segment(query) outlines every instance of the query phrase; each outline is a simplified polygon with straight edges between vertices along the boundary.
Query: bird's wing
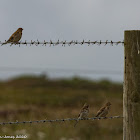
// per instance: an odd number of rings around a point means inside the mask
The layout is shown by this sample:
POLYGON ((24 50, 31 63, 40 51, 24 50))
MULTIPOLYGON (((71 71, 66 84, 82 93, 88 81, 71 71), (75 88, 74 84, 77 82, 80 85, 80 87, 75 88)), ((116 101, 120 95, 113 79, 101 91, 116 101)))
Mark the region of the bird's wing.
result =
POLYGON ((98 114, 94 117, 99 117, 105 109, 105 107, 103 107, 96 113, 98 114))
POLYGON ((7 41, 7 43, 13 42, 14 40, 14 36, 11 36, 7 41))
POLYGON ((18 31, 17 31, 15 32, 14 32, 8 40, 7 43, 13 42, 11 43, 18 42, 21 38, 22 34, 18 31))
POLYGON ((14 42, 18 42, 21 38, 22 34, 20 33, 19 33, 15 35, 14 42))
POLYGON ((107 113, 108 115, 108 110, 105 109, 100 115, 100 117, 106 117, 107 113))

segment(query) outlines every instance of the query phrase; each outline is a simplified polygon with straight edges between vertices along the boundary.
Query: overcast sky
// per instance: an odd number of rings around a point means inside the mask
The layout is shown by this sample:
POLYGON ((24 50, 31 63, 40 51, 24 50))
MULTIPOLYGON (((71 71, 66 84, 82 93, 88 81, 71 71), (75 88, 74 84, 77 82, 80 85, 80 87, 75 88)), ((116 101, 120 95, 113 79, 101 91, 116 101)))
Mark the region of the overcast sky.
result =
MULTIPOLYGON (((124 30, 139 30, 140 24, 140 19, 139 15, 140 11, 140 0, 119 0, 115 1, 109 0, 23 0, 0 0, 0 42, 8 39, 12 33, 16 31, 20 27, 24 28, 23 32, 22 41, 38 40, 40 41, 47 40, 45 41, 54 40, 66 40, 70 41, 73 40, 77 40, 82 41, 83 39, 88 40, 104 40, 123 41, 124 37, 124 30)), ((123 45, 113 46, 108 45, 106 46, 103 45, 99 46, 95 45, 93 46, 89 46, 85 45, 81 46, 68 46, 64 47, 60 46, 53 47, 33 46, 23 46, 19 47, 14 45, 10 48, 8 44, 0 47, 0 79, 9 78, 12 76, 23 73, 33 73, 37 74, 48 69, 90 70, 97 70, 97 72, 90 74, 86 74, 78 72, 79 71, 73 72, 49 71, 50 76, 53 77, 65 76, 66 77, 75 74, 91 78, 108 78, 114 80, 123 80, 123 75, 116 74, 96 74, 99 71, 114 71, 123 72, 124 65, 123 52, 124 54, 123 45), (20 70, 11 70, 11 69, 4 71, 3 68, 5 67, 16 68, 20 68, 20 70), (41 68, 42 70, 28 70, 21 69, 23 68, 33 68, 41 68)))

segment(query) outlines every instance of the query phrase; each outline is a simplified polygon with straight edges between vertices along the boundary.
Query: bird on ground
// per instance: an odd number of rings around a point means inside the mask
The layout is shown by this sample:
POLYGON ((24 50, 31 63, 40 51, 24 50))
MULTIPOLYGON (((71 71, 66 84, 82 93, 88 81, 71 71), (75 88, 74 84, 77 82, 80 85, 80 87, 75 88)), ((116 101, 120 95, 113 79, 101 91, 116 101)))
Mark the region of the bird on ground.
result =
POLYGON ((107 113, 108 114, 111 104, 110 102, 107 102, 104 107, 100 108, 100 110, 98 111, 96 116, 94 117, 106 117, 107 113))
POLYGON ((18 28, 17 31, 14 32, 6 42, 1 45, 3 45, 9 43, 13 44, 17 44, 21 38, 22 36, 22 31, 23 29, 22 28, 18 28))
POLYGON ((75 128, 77 124, 80 119, 86 119, 88 117, 89 111, 89 105, 88 105, 85 103, 80 112, 78 116, 77 122, 76 122, 74 126, 75 128))

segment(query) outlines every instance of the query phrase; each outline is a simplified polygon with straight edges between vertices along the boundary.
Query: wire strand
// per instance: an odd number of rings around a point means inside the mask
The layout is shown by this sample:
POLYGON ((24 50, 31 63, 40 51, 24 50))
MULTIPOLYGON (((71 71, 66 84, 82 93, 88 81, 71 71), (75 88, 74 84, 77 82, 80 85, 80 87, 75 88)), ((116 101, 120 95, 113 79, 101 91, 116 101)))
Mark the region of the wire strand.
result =
POLYGON ((20 45, 18 46, 23 45, 27 45, 25 46, 30 45, 30 46, 32 45, 36 45, 36 46, 40 45, 44 46, 48 45, 50 46, 63 45, 61 46, 69 45, 67 46, 74 45, 85 45, 85 44, 89 46, 90 45, 96 45, 94 44, 99 45, 105 44, 104 45, 110 44, 111 46, 115 45, 119 45, 120 44, 124 45, 124 41, 111 41, 113 40, 109 41, 108 40, 104 41, 100 41, 102 40, 98 41, 89 41, 91 40, 87 41, 83 40, 84 41, 71 40, 73 41, 61 41, 57 40, 59 41, 55 41, 49 40, 51 41, 44 41, 46 40, 42 41, 40 41, 36 40, 38 41, 34 41, 30 40, 32 41, 27 41, 25 40, 24 42, 22 41, 19 42, 15 44, 16 43, 6 43, 6 39, 5 42, 1 42, 0 40, 0 44, 2 45, 9 44, 12 44, 9 46, 16 45, 20 45))
MULTIPOLYGON (((48 120, 42 120, 28 121, 22 121, 8 122, 0 122, 0 125, 6 125, 21 124, 26 124, 41 123, 49 123, 58 122, 73 121, 77 121, 77 118, 68 118, 64 119, 60 119, 48 120)), ((83 121, 86 120, 93 120, 91 121, 97 120, 108 119, 123 118, 123 116, 113 116, 109 117, 97 117, 82 119, 78 119, 83 121)))

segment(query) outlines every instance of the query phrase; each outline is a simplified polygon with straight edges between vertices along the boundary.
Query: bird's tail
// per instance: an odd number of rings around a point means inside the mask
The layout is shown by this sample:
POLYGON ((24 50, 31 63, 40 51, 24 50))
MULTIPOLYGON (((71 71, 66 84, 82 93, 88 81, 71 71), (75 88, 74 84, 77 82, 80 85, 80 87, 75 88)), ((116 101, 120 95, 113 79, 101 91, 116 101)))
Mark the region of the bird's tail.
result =
POLYGON ((2 42, 1 46, 7 44, 7 42, 3 43, 2 42))
POLYGON ((75 128, 78 123, 80 118, 79 117, 76 121, 76 124, 75 122, 74 126, 75 128))
POLYGON ((75 128, 78 123, 78 119, 74 125, 75 128))
POLYGON ((1 46, 7 44, 9 42, 5 40, 4 44, 3 42, 1 46))

